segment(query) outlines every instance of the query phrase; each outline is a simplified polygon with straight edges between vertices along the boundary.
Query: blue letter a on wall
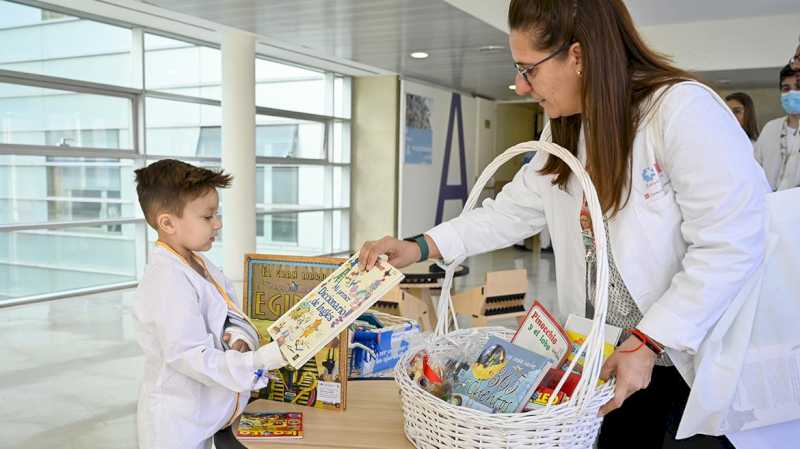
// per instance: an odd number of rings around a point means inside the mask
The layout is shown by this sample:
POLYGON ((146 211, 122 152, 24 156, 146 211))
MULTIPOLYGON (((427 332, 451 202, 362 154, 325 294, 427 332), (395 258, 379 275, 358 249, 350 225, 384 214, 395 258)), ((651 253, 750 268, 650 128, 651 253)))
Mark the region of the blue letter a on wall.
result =
POLYGON ((462 208, 466 201, 467 195, 466 159, 465 154, 463 124, 461 102, 461 98, 459 94, 453 93, 451 102, 445 147, 445 151, 440 184, 435 223, 437 225, 443 221, 444 203, 447 200, 460 199, 462 202, 462 208), (459 183, 454 185, 447 184, 450 161, 454 121, 457 117, 460 170, 460 176, 459 183))

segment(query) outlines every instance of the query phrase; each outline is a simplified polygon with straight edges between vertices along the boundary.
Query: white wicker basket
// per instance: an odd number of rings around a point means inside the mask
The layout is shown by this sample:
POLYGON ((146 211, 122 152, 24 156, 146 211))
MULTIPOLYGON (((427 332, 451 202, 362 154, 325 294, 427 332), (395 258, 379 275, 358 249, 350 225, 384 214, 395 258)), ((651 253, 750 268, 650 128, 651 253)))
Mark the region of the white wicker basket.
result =
MULTIPOLYGON (((484 343, 490 334, 509 339, 514 333, 504 328, 477 328, 449 331, 450 319, 457 328, 450 295, 454 270, 464 259, 457 259, 448 264, 437 311, 438 322, 433 335, 422 345, 410 349, 398 363, 395 369, 395 378, 400 386, 406 436, 415 447, 422 449, 470 449, 553 448, 592 449, 602 420, 597 415, 598 409, 613 396, 613 381, 597 386, 603 359, 603 324, 606 320, 608 283, 609 272, 602 210, 590 178, 578 160, 565 149, 552 143, 534 141, 520 144, 506 150, 487 167, 477 181, 467 200, 462 215, 473 208, 482 189, 499 166, 515 156, 532 151, 545 151, 565 161, 579 180, 587 199, 588 208, 592 218, 597 258, 597 275, 594 302, 595 314, 592 329, 570 367, 570 371, 580 356, 585 354, 583 375, 570 400, 564 404, 552 405, 525 413, 507 414, 491 414, 450 404, 430 394, 410 379, 408 369, 411 358, 423 348, 431 354, 452 352, 468 343, 484 343)), ((567 378, 563 378, 556 389, 557 393, 567 378)))

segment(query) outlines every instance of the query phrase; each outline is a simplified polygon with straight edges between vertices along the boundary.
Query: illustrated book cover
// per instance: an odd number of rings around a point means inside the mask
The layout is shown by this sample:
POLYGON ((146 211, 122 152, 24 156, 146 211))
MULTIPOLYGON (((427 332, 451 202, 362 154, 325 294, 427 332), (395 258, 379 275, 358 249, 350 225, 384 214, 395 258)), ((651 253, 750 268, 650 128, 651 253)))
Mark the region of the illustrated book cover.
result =
POLYGON ((567 355, 571 348, 570 340, 565 330, 546 308, 538 301, 534 301, 524 320, 510 341, 515 344, 531 351, 548 357, 556 361, 556 366, 560 366, 566 359, 567 355))
POLYGON ((332 340, 389 290, 402 280, 403 274, 383 260, 379 260, 373 268, 366 272, 361 272, 358 263, 358 256, 354 255, 346 261, 336 270, 268 328, 268 333, 278 344, 281 351, 291 366, 297 369, 301 367, 323 347, 332 340))
MULTIPOLYGON (((536 388, 553 364, 551 359, 520 347, 494 336, 490 336, 478 358, 469 368, 459 372, 453 387, 453 393, 474 401, 496 413, 512 413, 521 411, 527 404, 536 388)), ((469 406, 468 402, 462 405, 469 406)))
POLYGON ((303 414, 298 412, 244 412, 240 418, 235 434, 238 439, 251 441, 256 440, 270 441, 289 440, 294 440, 303 438, 303 414))
MULTIPOLYGON (((341 265, 347 259, 337 258, 249 254, 245 258, 244 309, 260 332, 262 345, 272 341, 267 330, 274 322, 341 265)), ((344 330, 298 369, 287 367, 269 372, 272 379, 265 388, 252 393, 252 397, 329 410, 346 410, 348 366, 348 332, 344 330)))

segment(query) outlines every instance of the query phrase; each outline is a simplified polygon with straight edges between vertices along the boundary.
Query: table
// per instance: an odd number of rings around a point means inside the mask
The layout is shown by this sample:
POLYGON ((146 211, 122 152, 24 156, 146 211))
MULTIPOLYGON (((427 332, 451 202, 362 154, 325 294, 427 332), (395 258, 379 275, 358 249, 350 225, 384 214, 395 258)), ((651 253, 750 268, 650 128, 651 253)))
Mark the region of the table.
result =
POLYGON ((275 448, 312 449, 334 448, 343 449, 408 449, 413 447, 406 438, 403 429, 403 418, 400 398, 399 387, 394 380, 370 380, 348 382, 348 399, 346 411, 330 411, 265 400, 256 400, 248 405, 247 411, 298 411, 303 413, 304 425, 304 438, 300 440, 281 442, 241 442, 248 449, 271 449, 275 448))

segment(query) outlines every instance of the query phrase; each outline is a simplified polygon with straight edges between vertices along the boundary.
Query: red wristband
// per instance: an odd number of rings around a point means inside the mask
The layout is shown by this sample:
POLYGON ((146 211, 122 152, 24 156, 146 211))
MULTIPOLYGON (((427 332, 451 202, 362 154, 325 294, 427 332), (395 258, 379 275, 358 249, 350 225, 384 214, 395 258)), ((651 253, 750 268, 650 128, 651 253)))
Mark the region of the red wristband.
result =
POLYGON ((638 329, 634 328, 629 330, 630 334, 638 339, 651 350, 657 355, 661 355, 664 351, 664 347, 659 344, 638 329))

